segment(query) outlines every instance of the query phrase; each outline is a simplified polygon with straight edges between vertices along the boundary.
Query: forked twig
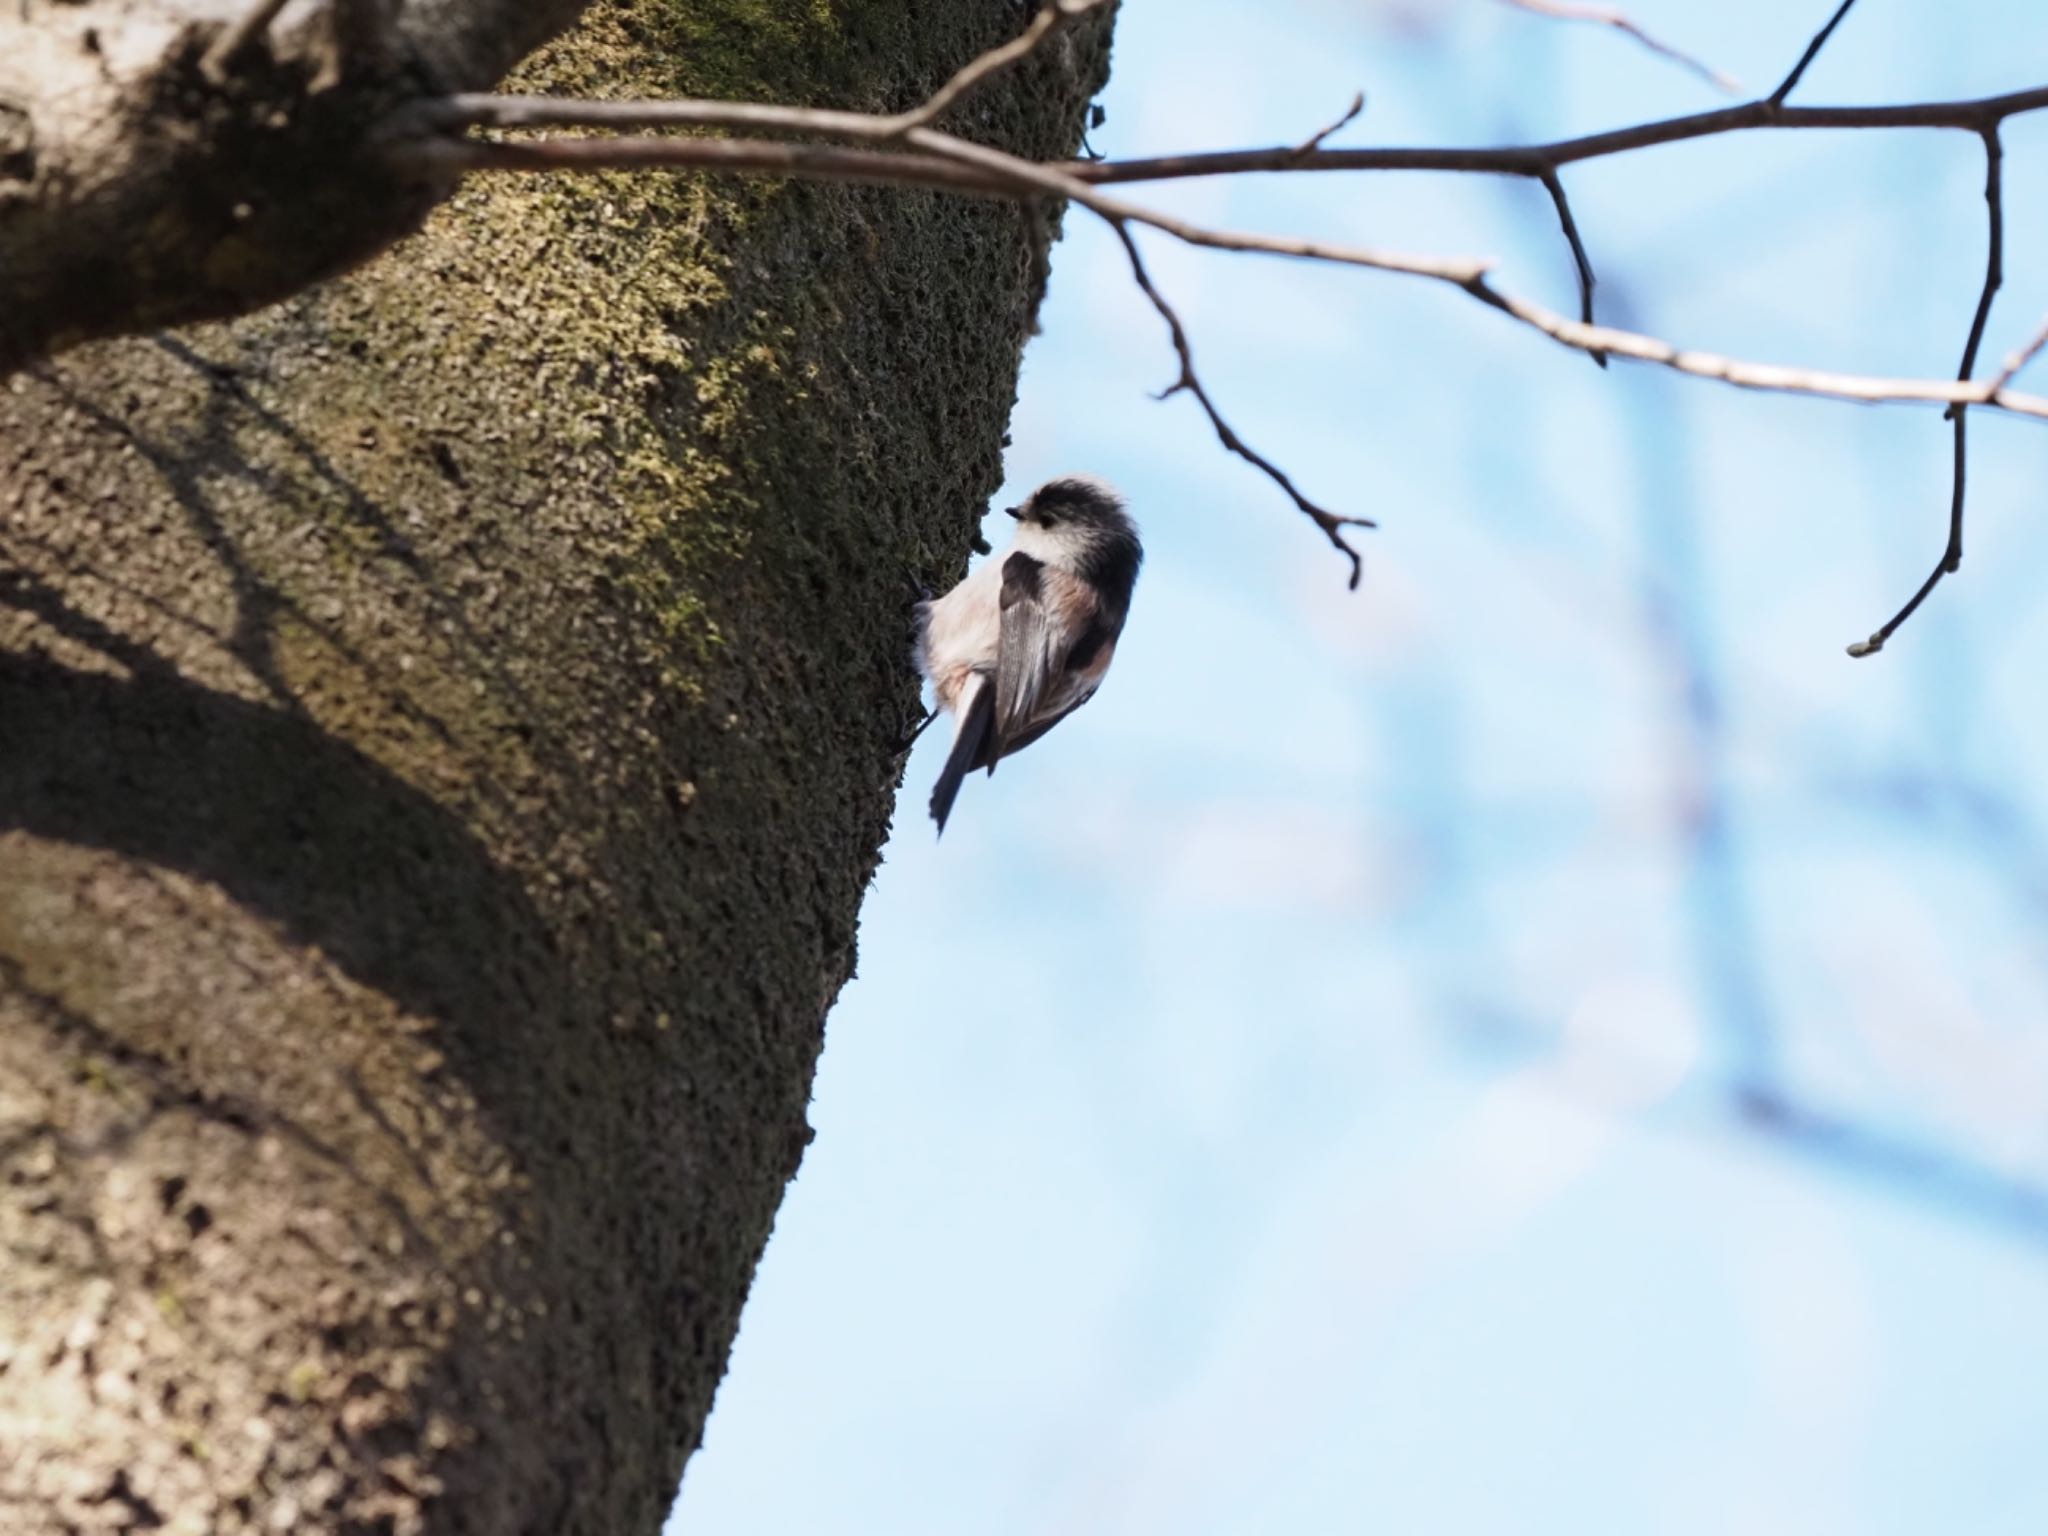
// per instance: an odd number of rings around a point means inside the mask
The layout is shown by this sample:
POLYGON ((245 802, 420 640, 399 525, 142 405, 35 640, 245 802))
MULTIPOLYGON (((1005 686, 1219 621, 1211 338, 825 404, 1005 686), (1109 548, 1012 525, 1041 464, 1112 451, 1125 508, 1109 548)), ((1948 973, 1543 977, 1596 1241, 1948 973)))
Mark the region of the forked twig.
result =
POLYGON ((1338 117, 1299 145, 1294 152, 1297 156, 1311 154, 1321 147, 1325 141, 1357 118, 1364 110, 1366 99, 1361 91, 1356 93, 1344 112, 1338 117))
MULTIPOLYGON (((1876 654, 1947 576, 1959 570, 1962 561, 1967 462, 1966 402, 1955 402, 1945 414, 1953 421, 1953 475, 1948 537, 1941 554, 1930 573, 1901 610, 1865 640, 1851 643, 1846 649, 1853 659, 1876 654)), ((1983 134, 1986 163, 1986 197, 1988 225, 1986 274, 1959 366, 1958 380, 1970 380, 1995 297, 2003 281, 2003 245, 2002 144, 1995 126, 1983 134)), ((1990 387, 1995 399, 2011 375, 2003 372, 1990 387)), ((1845 4, 1836 19, 1849 8, 1845 4)))
POLYGON ((1179 365, 1179 377, 1156 397, 1163 400, 1183 391, 1193 397, 1204 411, 1222 445, 1263 472, 1322 530, 1333 546, 1349 558, 1351 569, 1348 586, 1356 591, 1362 575, 1362 557, 1343 535, 1345 527, 1377 527, 1371 518, 1336 514, 1305 497, 1286 473, 1243 441, 1220 412, 1195 371, 1191 345, 1184 324, 1151 279, 1134 236, 1124 220, 1112 218, 1107 220, 1125 248, 1136 284, 1167 325, 1179 365))

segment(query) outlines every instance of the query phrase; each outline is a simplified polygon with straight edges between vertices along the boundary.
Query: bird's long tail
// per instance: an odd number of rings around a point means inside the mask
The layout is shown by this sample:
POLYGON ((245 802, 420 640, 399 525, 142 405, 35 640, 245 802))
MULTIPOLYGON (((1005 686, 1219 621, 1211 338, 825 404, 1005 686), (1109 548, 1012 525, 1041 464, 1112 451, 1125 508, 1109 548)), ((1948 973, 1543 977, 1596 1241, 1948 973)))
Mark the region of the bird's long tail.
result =
POLYGON ((930 810, 941 835, 964 777, 975 766, 993 727, 995 697, 990 678, 978 675, 967 681, 958 715, 958 722, 951 751, 932 792, 930 810))

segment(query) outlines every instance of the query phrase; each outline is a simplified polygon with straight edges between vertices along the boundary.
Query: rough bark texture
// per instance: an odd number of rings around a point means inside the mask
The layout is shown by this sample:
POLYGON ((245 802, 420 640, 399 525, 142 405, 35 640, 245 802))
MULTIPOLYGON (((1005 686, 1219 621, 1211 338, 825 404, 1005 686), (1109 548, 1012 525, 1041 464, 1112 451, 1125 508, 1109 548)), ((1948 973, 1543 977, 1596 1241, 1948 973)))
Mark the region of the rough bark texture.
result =
POLYGON ((583 10, 586 0, 336 0, 289 11, 224 62, 208 54, 256 0, 10 0, 0 8, 0 269, 7 287, 0 309, 0 374, 84 339, 248 312, 358 263, 416 227, 450 187, 393 172, 379 151, 380 133, 394 107, 430 92, 484 88, 583 10))
MULTIPOLYGON (((892 808, 895 740, 915 711, 905 652, 910 589, 957 575, 998 465, 1019 355, 1045 270, 1046 214, 930 194, 615 177, 470 185, 395 253, 325 290, 235 325, 82 349, 0 383, 0 1527, 23 1536, 117 1530, 609 1534, 656 1530, 702 1425, 780 1195, 809 1137, 804 1111, 826 1010, 853 965, 855 916, 892 808)), ((1022 20, 1010 0, 641 0, 600 9, 526 68, 526 89, 767 97, 899 108, 1022 20)), ((1070 154, 1108 42, 1083 32, 965 109, 961 128, 1032 155, 1070 154)))

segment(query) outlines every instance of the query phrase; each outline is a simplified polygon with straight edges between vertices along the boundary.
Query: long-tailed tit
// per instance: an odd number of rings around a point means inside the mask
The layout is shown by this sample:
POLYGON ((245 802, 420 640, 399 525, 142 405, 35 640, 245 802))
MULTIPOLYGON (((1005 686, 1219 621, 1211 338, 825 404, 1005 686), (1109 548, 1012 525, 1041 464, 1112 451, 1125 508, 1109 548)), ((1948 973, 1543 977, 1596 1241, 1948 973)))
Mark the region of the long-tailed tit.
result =
POLYGON ((1142 556, 1138 533, 1114 487, 1090 475, 1068 475, 1049 481, 1008 512, 1020 524, 1011 550, 974 571, 944 596, 919 605, 916 659, 941 708, 955 716, 954 743, 931 796, 930 809, 941 834, 965 775, 1030 745, 1094 695, 1108 669, 1124 624, 1142 556))

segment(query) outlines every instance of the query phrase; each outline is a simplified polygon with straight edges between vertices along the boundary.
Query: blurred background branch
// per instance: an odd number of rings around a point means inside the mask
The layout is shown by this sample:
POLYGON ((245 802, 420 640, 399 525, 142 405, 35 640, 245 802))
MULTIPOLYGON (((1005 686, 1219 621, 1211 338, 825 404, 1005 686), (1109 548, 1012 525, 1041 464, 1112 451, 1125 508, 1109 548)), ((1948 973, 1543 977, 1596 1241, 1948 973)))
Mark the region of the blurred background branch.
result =
POLYGON ((1631 38, 1648 50, 1680 65, 1726 94, 1737 94, 1741 88, 1739 82, 1696 57, 1652 35, 1622 11, 1591 5, 1569 3, 1565 0, 1500 0, 1503 4, 1545 18, 1589 23, 1612 28, 1631 38))

